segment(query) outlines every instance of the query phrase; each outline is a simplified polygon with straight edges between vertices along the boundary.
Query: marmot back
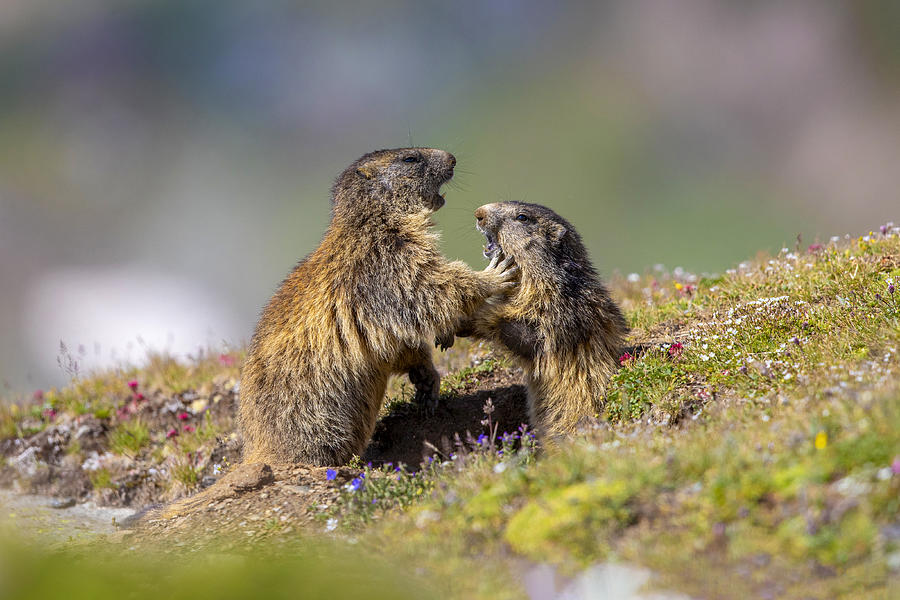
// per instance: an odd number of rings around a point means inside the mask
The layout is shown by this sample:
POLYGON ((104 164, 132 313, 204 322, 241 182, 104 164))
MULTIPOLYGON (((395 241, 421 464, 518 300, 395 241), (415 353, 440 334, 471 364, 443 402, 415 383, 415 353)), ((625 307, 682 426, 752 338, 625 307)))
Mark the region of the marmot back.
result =
POLYGON ((431 360, 430 346, 434 336, 451 332, 488 297, 511 287, 512 270, 504 272, 504 265, 475 273, 461 262, 449 262, 440 254, 429 215, 445 203, 439 187, 452 177, 456 158, 440 149, 408 148, 373 152, 357 160, 338 177, 332 191, 332 219, 320 245, 288 275, 261 314, 242 373, 239 417, 244 439, 244 459, 248 462, 304 462, 319 465, 339 465, 362 453, 374 427, 390 374, 407 373, 416 390, 416 400, 433 408, 438 398, 440 380, 431 360))
POLYGON ((570 223, 548 208, 540 205, 517 202, 502 202, 482 206, 475 211, 476 226, 486 237, 485 256, 495 258, 499 255, 511 257, 520 268, 521 285, 508 300, 487 302, 463 328, 461 335, 472 334, 495 342, 513 356, 525 370, 532 425, 543 435, 555 436, 572 432, 580 420, 599 413, 609 377, 614 373, 628 327, 625 319, 593 267, 579 235, 570 223))

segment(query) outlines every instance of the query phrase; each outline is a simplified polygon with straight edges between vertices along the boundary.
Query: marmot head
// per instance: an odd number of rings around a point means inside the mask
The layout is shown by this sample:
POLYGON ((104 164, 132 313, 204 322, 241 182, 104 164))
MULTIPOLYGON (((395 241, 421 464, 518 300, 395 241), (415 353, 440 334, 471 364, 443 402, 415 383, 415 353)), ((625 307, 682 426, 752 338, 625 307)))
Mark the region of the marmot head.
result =
POLYGON ((512 257, 520 264, 550 263, 558 265, 565 265, 573 261, 581 262, 586 256, 580 237, 570 223, 550 209, 540 205, 512 201, 484 205, 475 210, 476 228, 485 236, 486 242, 484 249, 484 257, 491 258, 498 253, 512 257))
POLYGON ((382 200, 413 211, 422 210, 435 211, 442 207, 445 200, 439 191, 442 184, 452 178, 456 161, 453 155, 443 150, 428 148, 402 148, 374 151, 363 156, 352 164, 338 177, 333 188, 333 202, 336 207, 346 202, 353 202, 363 198, 382 200))

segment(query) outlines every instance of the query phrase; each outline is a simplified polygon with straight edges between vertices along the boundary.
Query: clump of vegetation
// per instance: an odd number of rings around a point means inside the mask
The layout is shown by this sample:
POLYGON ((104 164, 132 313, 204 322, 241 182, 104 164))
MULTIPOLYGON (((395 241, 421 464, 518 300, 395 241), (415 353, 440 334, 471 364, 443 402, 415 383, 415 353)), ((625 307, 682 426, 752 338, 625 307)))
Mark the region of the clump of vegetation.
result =
POLYGON ((109 447, 111 452, 128 456, 133 458, 150 443, 150 432, 148 427, 140 418, 121 422, 109 435, 109 447))

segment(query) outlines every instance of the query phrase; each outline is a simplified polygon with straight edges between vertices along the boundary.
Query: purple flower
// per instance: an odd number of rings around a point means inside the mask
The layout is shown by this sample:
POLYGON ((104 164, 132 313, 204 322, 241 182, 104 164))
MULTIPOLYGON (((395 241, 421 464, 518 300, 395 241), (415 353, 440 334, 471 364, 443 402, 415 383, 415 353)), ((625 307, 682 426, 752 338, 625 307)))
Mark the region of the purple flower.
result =
POLYGON ((483 433, 478 436, 476 443, 480 445, 484 444, 487 440, 487 435, 483 433))
POLYGON ((335 479, 336 478, 337 472, 333 469, 327 469, 326 472, 326 480, 331 481, 335 479))
POLYGON ((891 466, 892 473, 896 475, 900 475, 900 456, 898 456, 894 458, 894 459, 891 466))
POLYGON ((359 490, 359 489, 363 487, 364 482, 362 477, 357 477, 351 481, 350 486, 351 490, 355 492, 359 490))
POLYGON ((128 382, 127 386, 133 390, 133 391, 137 389, 138 387, 138 381, 136 380, 132 380, 128 382))

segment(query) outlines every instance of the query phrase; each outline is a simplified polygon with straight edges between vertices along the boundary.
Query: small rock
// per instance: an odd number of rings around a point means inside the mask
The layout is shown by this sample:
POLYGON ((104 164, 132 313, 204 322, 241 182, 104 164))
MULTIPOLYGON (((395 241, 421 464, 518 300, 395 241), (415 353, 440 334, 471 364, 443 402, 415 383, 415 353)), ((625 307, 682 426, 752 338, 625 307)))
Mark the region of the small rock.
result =
POLYGON ((54 509, 63 509, 70 508, 76 505, 75 499, 70 497, 71 498, 59 498, 55 499, 50 503, 50 507, 54 509))
POLYGON ((10 461, 10 465, 14 467, 21 475, 28 477, 34 476, 36 474, 39 461, 36 456, 37 452, 37 448, 33 446, 28 448, 10 461))
POLYGON ((213 485, 217 481, 217 477, 208 475, 201 478, 200 484, 201 488, 207 488, 213 485))
POLYGON ((260 463, 241 464, 225 476, 228 481, 229 486, 236 491, 243 492, 258 489, 270 484, 274 481, 274 474, 271 468, 268 464, 260 463))

